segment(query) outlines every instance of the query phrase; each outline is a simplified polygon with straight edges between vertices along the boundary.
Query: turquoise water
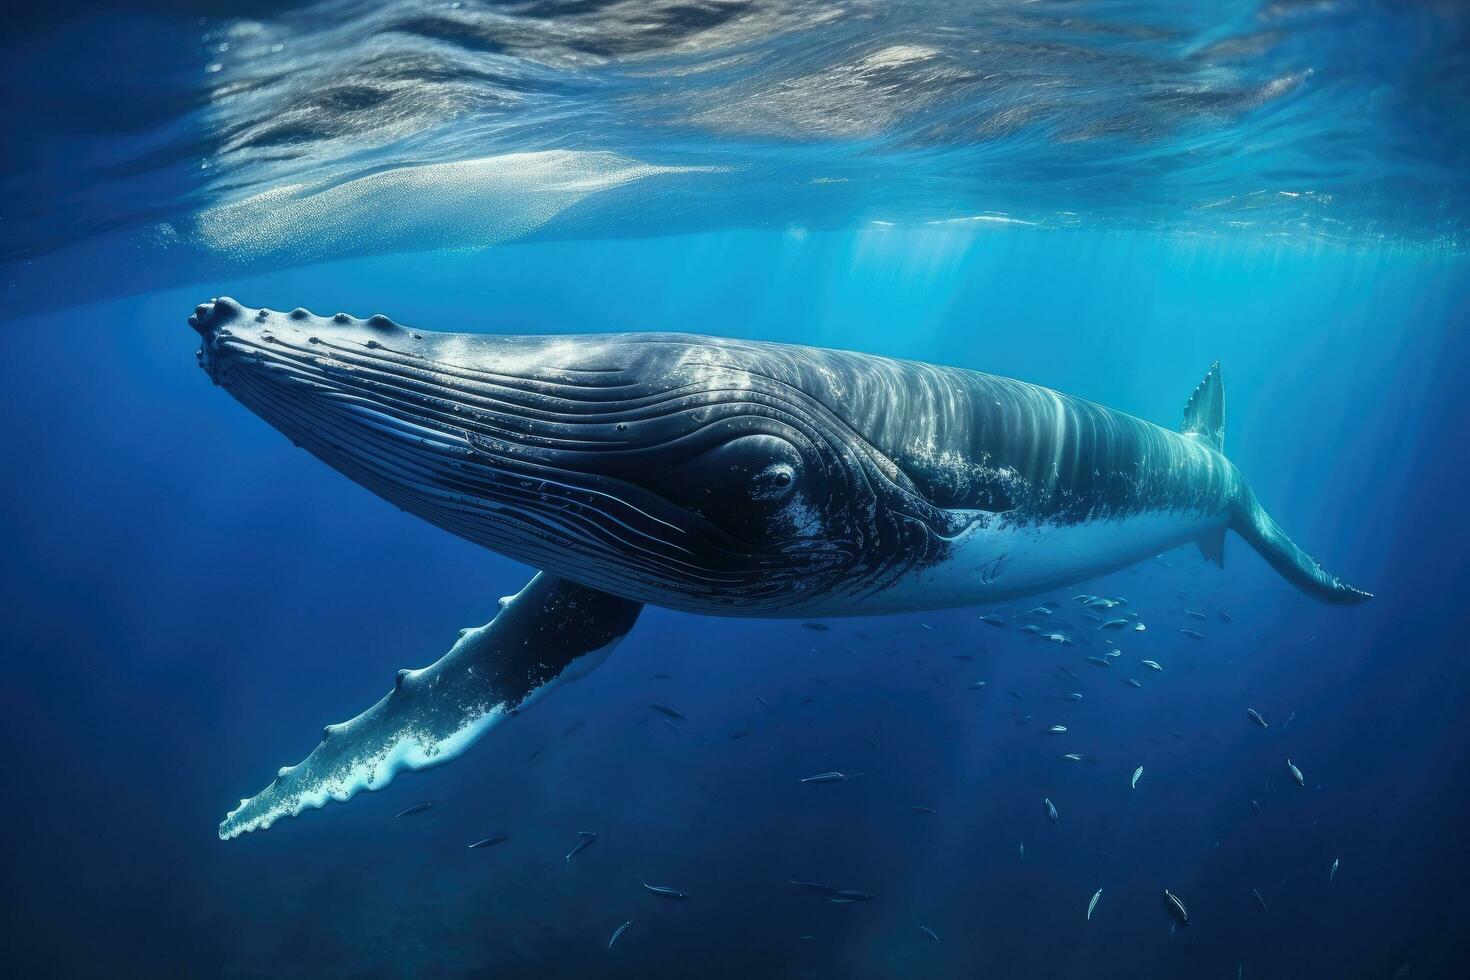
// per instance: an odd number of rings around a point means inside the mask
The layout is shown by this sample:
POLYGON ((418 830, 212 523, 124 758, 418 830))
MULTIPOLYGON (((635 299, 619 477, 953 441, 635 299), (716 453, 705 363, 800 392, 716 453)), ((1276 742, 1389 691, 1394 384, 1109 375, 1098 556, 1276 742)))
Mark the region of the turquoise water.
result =
POLYGON ((0 401, 9 463, 0 490, 0 643, 7 672, 0 736, 7 751, 4 946, 17 976, 1457 977, 1470 959, 1460 869, 1466 865, 1465 449, 1470 281, 1463 252, 1462 24, 1454 8, 1225 4, 1188 22, 1148 4, 835 8, 694 4, 659 19, 616 4, 494 7, 500 42, 349 3, 291 10, 153 11, 102 21, 23 22, 11 73, 71 50, 72 86, 9 106, 4 224, 12 307, 1 328, 0 401), (547 333, 672 329, 837 347, 968 367, 1046 385, 1173 428, 1204 370, 1219 359, 1226 382, 1227 450, 1277 521, 1332 571, 1377 594, 1360 608, 1323 607, 1296 593, 1234 535, 1218 570, 1191 546, 1039 600, 1121 594, 1150 625, 1126 650, 1165 666, 1136 689, 1069 649, 980 623, 981 608, 826 623, 704 618, 651 608, 608 662, 445 766, 227 843, 215 836, 224 813, 389 688, 395 669, 427 665, 532 572, 400 512, 293 447, 199 372, 186 316, 201 299, 229 294, 250 305, 374 314, 434 330, 547 333), (248 140, 332 73, 407 49, 442 59, 314 134, 248 140), (555 151, 716 170, 650 174, 602 157, 517 158, 448 184, 441 169, 316 207, 232 205, 303 179, 339 188, 392 168, 555 151), (842 85, 792 86, 901 43, 943 52, 895 63, 891 97, 844 108, 842 85), (103 70, 87 52, 132 44, 109 127, 79 108, 103 70), (738 130, 701 123, 689 106, 732 114, 755 98, 707 94, 785 90, 738 130), (795 878, 873 893, 873 901, 838 906, 788 883, 795 878), (1072 136, 1133 106, 1147 116, 1122 135, 1072 136), (1038 111, 1015 130, 980 137, 982 123, 1019 104, 1038 111), (1159 897, 1166 887, 1187 902, 1193 924, 1176 930, 1159 897), (866 774, 841 786, 803 786, 800 778, 836 768, 866 774), (1292 88, 1256 102, 1222 97, 1301 76, 1292 88), (651 702, 678 705, 683 734, 665 728, 651 702), (682 904, 648 895, 641 880, 687 890, 682 904), (1164 117, 1148 94, 1188 89, 1164 117), (1258 192, 1269 205, 1203 207, 1258 192), (601 835, 568 862, 580 830, 601 835), (933 61, 973 74, 935 79, 933 61))

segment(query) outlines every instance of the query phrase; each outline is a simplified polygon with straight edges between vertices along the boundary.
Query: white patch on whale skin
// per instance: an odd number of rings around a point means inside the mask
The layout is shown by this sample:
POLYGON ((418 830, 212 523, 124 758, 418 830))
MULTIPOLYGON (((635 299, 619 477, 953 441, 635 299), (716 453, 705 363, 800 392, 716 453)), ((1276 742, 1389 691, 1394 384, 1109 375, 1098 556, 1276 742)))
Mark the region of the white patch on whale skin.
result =
POLYGON ((235 822, 235 816, 257 798, 242 800, 240 808, 227 814, 219 833, 220 840, 230 839, 255 830, 269 829, 277 819, 298 815, 308 809, 318 809, 333 801, 345 802, 360 791, 381 789, 387 786, 399 772, 425 769, 452 761, 493 728, 507 715, 498 705, 474 719, 446 738, 438 740, 423 740, 413 735, 405 735, 378 752, 353 758, 314 788, 277 796, 271 803, 244 821, 235 822))
POLYGON ((1071 525, 1047 524, 1023 527, 1002 520, 975 523, 951 540, 951 556, 947 561, 912 572, 891 587, 860 602, 863 614, 970 605, 1016 595, 1031 594, 1121 568, 1227 525, 1227 514, 1150 511, 1121 518, 1092 521, 1071 525))

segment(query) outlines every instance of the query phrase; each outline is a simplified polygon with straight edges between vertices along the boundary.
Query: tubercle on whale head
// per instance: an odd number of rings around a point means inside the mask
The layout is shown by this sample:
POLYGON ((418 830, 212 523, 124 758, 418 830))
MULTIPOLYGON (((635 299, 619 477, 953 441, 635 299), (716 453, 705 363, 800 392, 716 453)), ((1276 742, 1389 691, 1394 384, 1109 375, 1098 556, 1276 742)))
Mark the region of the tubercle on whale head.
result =
POLYGON ((281 330, 297 331, 319 326, 306 340, 313 345, 320 344, 329 330, 334 338, 357 342, 370 349, 380 345, 379 337, 401 333, 420 340, 422 335, 404 328, 385 315, 378 313, 361 319, 339 311, 329 318, 318 316, 304 307, 297 307, 286 313, 264 308, 250 308, 227 296, 220 296, 199 304, 187 319, 188 324, 203 338, 196 356, 201 366, 217 384, 221 383, 219 371, 227 342, 236 337, 243 342, 260 341, 275 343, 281 330))

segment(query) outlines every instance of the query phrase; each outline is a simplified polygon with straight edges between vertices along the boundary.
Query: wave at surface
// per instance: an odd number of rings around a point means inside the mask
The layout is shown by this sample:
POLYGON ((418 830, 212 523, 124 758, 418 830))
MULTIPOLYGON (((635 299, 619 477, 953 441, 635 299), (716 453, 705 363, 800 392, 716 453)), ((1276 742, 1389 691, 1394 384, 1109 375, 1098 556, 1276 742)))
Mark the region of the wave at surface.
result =
POLYGON ((16 99, 17 140, 4 157, 0 257, 11 265, 111 235, 145 251, 178 248, 223 267, 320 258, 350 241, 351 251, 479 247, 537 235, 612 237, 724 227, 940 222, 1141 229, 1188 236, 1248 234, 1290 242, 1387 243, 1463 248, 1470 225, 1465 104, 1470 75, 1465 14, 1452 4, 1389 5, 1362 0, 1166 3, 1157 0, 955 4, 938 0, 523 0, 501 4, 436 0, 328 0, 304 5, 234 6, 233 16, 198 23, 165 11, 79 22, 45 37, 21 36, 5 71, 16 99), (601 190, 638 180, 636 195, 569 192, 569 168, 601 174, 601 190), (135 57, 118 58, 116 47, 136 40, 135 57), (395 233, 370 233, 389 214, 395 233))

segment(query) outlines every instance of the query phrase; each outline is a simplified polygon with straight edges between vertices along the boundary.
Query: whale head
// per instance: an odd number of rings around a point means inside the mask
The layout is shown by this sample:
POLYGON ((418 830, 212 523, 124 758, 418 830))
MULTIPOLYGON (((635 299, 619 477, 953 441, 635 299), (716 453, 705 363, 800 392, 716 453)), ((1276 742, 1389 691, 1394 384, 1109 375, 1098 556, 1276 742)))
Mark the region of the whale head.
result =
POLYGON ((188 321, 203 338, 198 361, 214 381, 295 443, 402 509, 499 553, 618 596, 706 613, 797 615, 822 608, 836 591, 848 597, 873 589, 922 559, 933 538, 934 515, 895 467, 842 421, 776 346, 674 334, 518 336, 434 332, 403 327, 386 317, 253 309, 221 297, 198 306, 188 321))

